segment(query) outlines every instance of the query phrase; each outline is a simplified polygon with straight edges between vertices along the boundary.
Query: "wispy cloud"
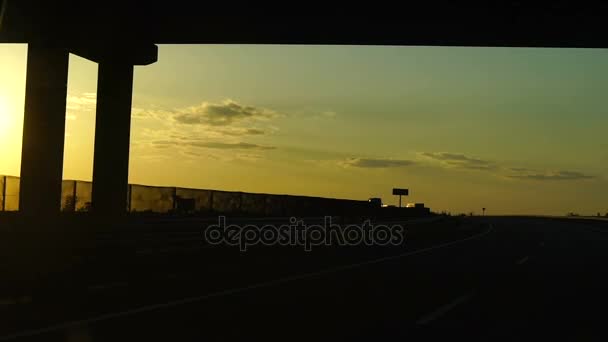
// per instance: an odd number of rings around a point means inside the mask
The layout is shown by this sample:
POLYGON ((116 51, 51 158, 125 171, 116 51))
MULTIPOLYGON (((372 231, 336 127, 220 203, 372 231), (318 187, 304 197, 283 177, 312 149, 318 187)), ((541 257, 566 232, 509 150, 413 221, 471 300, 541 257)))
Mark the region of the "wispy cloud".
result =
POLYGON ((230 125, 237 122, 249 119, 256 120, 263 120, 278 116, 278 113, 269 109, 253 106, 240 104, 233 100, 227 99, 220 103, 212 103, 204 102, 199 105, 181 109, 174 113, 173 118, 178 124, 193 125, 202 125, 223 126, 230 125))
POLYGON ((274 146, 267 146, 249 143, 242 142, 234 143, 210 142, 194 142, 190 143, 191 146, 207 148, 218 149, 230 149, 251 150, 253 149, 258 150, 271 150, 277 148, 274 146))
POLYGON ((262 154, 258 153, 256 149, 240 150, 236 149, 235 153, 227 154, 223 151, 212 152, 215 150, 193 149, 186 149, 188 148, 177 151, 182 159, 187 162, 196 162, 201 160, 205 160, 225 162, 243 161, 248 162, 256 162, 264 157, 262 154))
POLYGON ((219 160, 220 158, 212 154, 208 153, 204 153, 203 151, 199 150, 192 150, 184 149, 186 150, 181 150, 180 152, 183 156, 188 157, 191 159, 196 159, 205 158, 215 160, 219 160))
POLYGON ((270 120, 281 115, 271 109, 242 104, 230 99, 217 103, 203 102, 199 105, 173 109, 168 109, 152 106, 145 108, 140 106, 132 108, 132 116, 139 121, 139 128, 134 136, 133 142, 142 150, 151 153, 174 153, 188 159, 209 157, 224 160, 257 160, 264 157, 263 151, 273 150, 278 147, 263 143, 247 141, 247 137, 262 137, 274 134, 279 128, 270 124, 270 120))
POLYGON ((199 105, 185 108, 169 110, 156 107, 146 109, 139 107, 133 107, 132 112, 132 117, 140 121, 140 128, 133 139, 148 145, 154 144, 166 146, 184 144, 195 146, 213 148, 254 149, 257 145, 242 141, 241 139, 248 136, 262 136, 271 135, 277 131, 278 127, 269 125, 266 121, 278 115, 274 110, 241 104, 231 100, 226 100, 220 103, 212 103, 204 102, 199 105), (219 141, 223 144, 214 144, 213 141, 219 141))
POLYGON ((331 110, 320 111, 316 110, 306 110, 296 114, 296 117, 301 120, 312 120, 317 121, 322 120, 320 121, 333 120, 338 117, 338 112, 331 110))
POLYGON ((511 178, 528 180, 541 181, 567 181, 589 179, 595 178, 594 176, 588 175, 580 172, 572 171, 561 171, 542 173, 537 173, 531 170, 525 169, 519 174, 515 174, 507 175, 507 177, 511 178))
POLYGON ((81 111, 84 110, 91 110, 95 109, 96 101, 96 93, 83 93, 77 96, 73 95, 67 96, 66 101, 66 108, 69 110, 81 111))
POLYGON ((512 167, 508 169, 511 171, 516 172, 533 172, 533 170, 526 168, 516 167, 512 167))
POLYGON ((476 170, 492 170, 497 167, 495 163, 491 161, 473 157, 467 156, 463 154, 458 153, 440 152, 423 152, 419 154, 429 159, 439 162, 445 166, 449 167, 453 167, 476 170))
POLYGON ((243 133, 249 135, 263 135, 267 133, 264 130, 252 128, 248 128, 250 129, 246 129, 243 133))
POLYGON ((268 132, 264 130, 255 128, 250 128, 234 127, 226 126, 228 127, 223 127, 215 130, 219 133, 228 136, 257 136, 266 135, 268 132))
POLYGON ((173 140, 157 140, 152 142, 152 145, 157 148, 165 148, 177 146, 183 147, 185 146, 205 148, 214 149, 225 149, 248 150, 271 150, 277 148, 274 146, 268 146, 255 144, 251 143, 241 142, 230 143, 210 141, 194 141, 183 139, 177 139, 173 140))
POLYGON ((341 164, 345 166, 355 167, 362 168, 396 168, 409 166, 414 164, 414 162, 410 160, 386 159, 362 158, 350 158, 345 161, 342 161, 341 164))
POLYGON ((562 170, 555 171, 541 170, 523 167, 516 167, 505 165, 503 163, 475 157, 468 156, 461 153, 437 152, 423 152, 418 154, 425 158, 439 163, 441 167, 483 171, 487 171, 499 176, 512 179, 542 181, 571 181, 589 179, 595 178, 595 176, 576 171, 562 170))

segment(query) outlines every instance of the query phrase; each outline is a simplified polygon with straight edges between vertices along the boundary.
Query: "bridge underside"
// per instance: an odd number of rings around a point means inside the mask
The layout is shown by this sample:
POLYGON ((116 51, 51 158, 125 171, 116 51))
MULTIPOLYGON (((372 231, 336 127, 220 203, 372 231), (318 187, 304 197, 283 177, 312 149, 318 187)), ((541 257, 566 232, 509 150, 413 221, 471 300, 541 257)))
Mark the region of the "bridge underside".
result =
POLYGON ((388 4, 378 3, 335 7, 310 4, 300 6, 238 5, 206 2, 203 7, 195 2, 174 1, 162 5, 122 4, 106 1, 78 4, 74 2, 64 4, 60 1, 0 0, 8 4, 0 37, 0 42, 39 42, 90 46, 91 42, 119 42, 128 45, 135 41, 159 44, 332 44, 484 46, 576 47, 608 47, 603 28, 608 9, 608 3, 582 4, 575 1, 556 1, 540 4, 523 1, 493 1, 482 4, 451 1, 422 1, 403 4, 388 4))

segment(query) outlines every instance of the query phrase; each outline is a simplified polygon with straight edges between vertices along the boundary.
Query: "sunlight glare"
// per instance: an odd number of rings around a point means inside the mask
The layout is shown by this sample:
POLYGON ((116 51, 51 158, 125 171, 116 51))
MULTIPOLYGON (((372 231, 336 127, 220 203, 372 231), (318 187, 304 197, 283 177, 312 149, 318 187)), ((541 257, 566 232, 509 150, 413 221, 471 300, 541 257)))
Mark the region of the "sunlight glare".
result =
POLYGON ((9 107, 8 103, 4 97, 0 97, 0 139, 4 140, 10 132, 11 128, 13 122, 12 117, 10 114, 9 107))

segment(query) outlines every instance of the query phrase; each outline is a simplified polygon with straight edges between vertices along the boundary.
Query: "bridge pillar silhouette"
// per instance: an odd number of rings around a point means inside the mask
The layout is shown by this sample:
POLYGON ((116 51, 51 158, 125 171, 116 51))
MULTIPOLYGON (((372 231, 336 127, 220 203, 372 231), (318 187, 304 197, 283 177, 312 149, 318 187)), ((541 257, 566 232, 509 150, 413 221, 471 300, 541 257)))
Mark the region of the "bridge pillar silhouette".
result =
POLYGON ((61 207, 61 185, 62 181, 69 52, 99 63, 93 177, 92 211, 105 215, 124 214, 127 209, 131 109, 134 65, 149 65, 157 61, 158 46, 152 44, 101 44, 93 46, 62 47, 28 44, 25 105, 22 148, 20 188, 20 210, 23 215, 44 218, 58 214, 61 207))
POLYGON ((127 210, 131 115, 134 65, 147 65, 157 61, 157 47, 153 45, 143 45, 93 51, 78 50, 80 55, 98 62, 98 78, 94 152, 92 198, 92 211, 97 214, 114 216, 124 214, 127 210))
POLYGON ((68 49, 29 43, 27 56, 26 87, 22 145, 19 208, 25 216, 38 215, 48 216, 59 212, 61 203, 61 187, 63 168, 63 160, 65 133, 65 120, 69 53, 68 49))
POLYGON ((133 73, 133 65, 117 62, 100 62, 98 70, 97 103, 96 114, 93 174, 92 203, 92 209, 95 213, 108 214, 120 214, 126 212, 127 206, 130 137, 133 73))

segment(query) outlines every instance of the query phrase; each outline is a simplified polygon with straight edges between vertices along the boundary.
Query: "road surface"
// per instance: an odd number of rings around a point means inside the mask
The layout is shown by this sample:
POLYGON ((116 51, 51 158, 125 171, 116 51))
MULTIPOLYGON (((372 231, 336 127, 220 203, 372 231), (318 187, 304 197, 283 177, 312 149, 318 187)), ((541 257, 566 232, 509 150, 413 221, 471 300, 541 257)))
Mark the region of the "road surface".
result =
MULTIPOLYGON (((412 337, 431 339, 438 334, 449 332, 454 339, 501 341, 527 340, 557 335, 563 339, 581 341, 606 341, 608 336, 604 312, 608 298, 608 225, 604 222, 522 217, 467 218, 466 223, 483 227, 467 235, 429 245, 406 248, 355 262, 282 276, 206 291, 196 294, 190 288, 182 297, 178 286, 173 299, 104 313, 47 326, 10 332, 0 340, 35 341, 139 341, 154 340, 181 341, 262 339, 277 338, 288 341, 333 340, 402 340, 412 337)), ((145 288, 131 289, 132 295, 145 288)), ((225 272, 245 272, 242 268, 225 272)), ((187 288, 187 279, 180 284, 187 288)))

